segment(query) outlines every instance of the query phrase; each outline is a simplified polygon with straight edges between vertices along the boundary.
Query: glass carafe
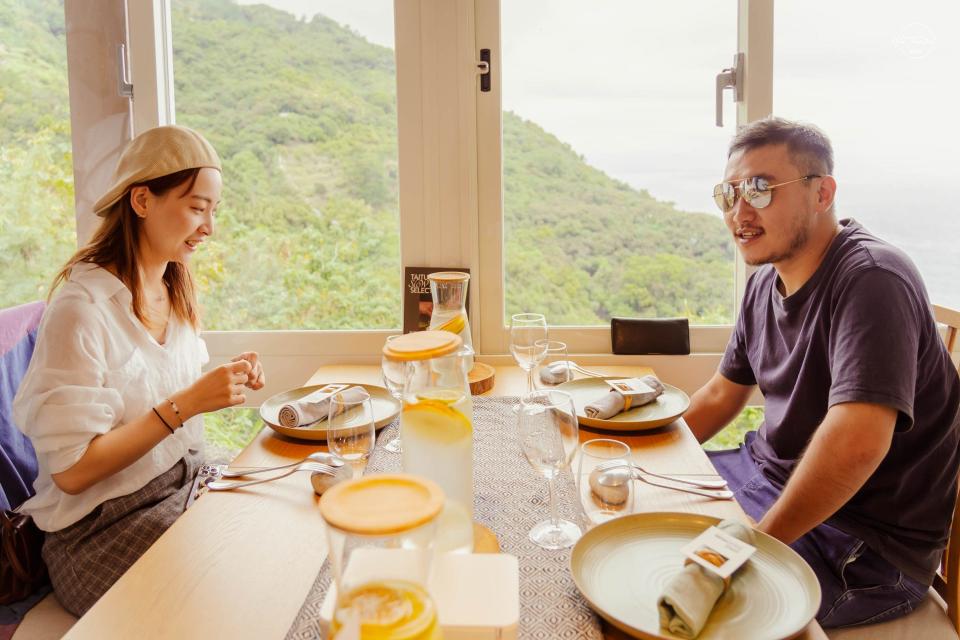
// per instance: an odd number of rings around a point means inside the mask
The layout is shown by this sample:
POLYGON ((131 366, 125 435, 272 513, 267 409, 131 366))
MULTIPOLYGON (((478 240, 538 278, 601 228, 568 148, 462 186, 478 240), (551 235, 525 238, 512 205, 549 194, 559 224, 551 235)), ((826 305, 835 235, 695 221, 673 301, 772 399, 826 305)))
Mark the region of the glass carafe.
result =
POLYGON ((329 637, 339 640, 438 640, 442 638, 435 604, 428 591, 437 519, 445 503, 442 489, 430 480, 406 474, 383 474, 368 476, 336 485, 323 494, 320 503, 320 512, 326 523, 330 558, 333 568, 337 597, 329 637))
POLYGON ((463 342, 465 349, 469 352, 466 357, 466 365, 468 373, 473 367, 473 350, 470 326, 466 310, 466 306, 469 278, 469 274, 462 272, 435 272, 428 275, 433 303, 433 309, 429 326, 429 330, 443 330, 459 335, 463 342))
POLYGON ((437 549, 441 551, 471 552, 473 547, 473 446, 472 405, 466 363, 471 353, 463 348, 461 339, 455 334, 445 331, 424 331, 399 336, 384 347, 384 356, 408 363, 404 387, 401 426, 403 444, 402 459, 404 472, 427 477, 440 485, 446 496, 445 507, 438 520, 437 549))

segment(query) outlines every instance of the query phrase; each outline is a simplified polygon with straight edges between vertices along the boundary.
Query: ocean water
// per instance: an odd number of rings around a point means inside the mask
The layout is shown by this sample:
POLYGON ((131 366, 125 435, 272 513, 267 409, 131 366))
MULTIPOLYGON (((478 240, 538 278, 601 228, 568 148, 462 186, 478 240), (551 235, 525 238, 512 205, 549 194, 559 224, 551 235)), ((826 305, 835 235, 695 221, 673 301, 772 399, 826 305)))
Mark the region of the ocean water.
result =
POLYGON ((924 280, 932 303, 960 309, 960 214, 939 203, 949 202, 947 193, 928 193, 923 196, 924 203, 919 202, 901 203, 892 198, 874 202, 867 200, 849 203, 838 207, 838 217, 854 217, 871 232, 905 251, 918 267, 924 280))

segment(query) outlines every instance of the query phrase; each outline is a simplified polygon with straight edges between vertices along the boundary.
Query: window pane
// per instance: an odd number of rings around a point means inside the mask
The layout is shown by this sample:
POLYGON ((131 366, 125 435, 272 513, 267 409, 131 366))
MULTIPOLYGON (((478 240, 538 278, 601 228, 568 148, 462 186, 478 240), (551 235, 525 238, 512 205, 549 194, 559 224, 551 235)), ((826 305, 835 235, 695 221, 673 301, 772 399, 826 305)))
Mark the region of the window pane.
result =
POLYGON ((830 136, 835 150, 838 218, 853 217, 875 234, 906 251, 920 268, 933 302, 960 308, 960 253, 957 248, 960 226, 956 203, 960 200, 960 167, 955 160, 960 141, 960 127, 955 114, 960 92, 954 79, 960 55, 955 26, 960 22, 960 5, 924 0, 918 2, 871 4, 868 12, 859 5, 821 1, 798 3, 780 3, 776 5, 774 110, 780 116, 814 122, 830 136), (822 20, 827 11, 831 20, 822 20))
MULTIPOLYGON (((200 130, 216 146, 224 165, 224 193, 214 241, 204 246, 195 263, 207 330, 391 328, 400 327, 400 274, 397 181, 396 87, 394 52, 321 15, 307 18, 262 5, 240 6, 226 0, 192 0, 173 3, 173 37, 177 122, 200 130)), ((316 10, 320 3, 300 2, 300 10, 316 10)))
POLYGON ((734 312, 734 248, 712 199, 712 187, 722 177, 726 147, 736 118, 728 92, 725 100, 727 128, 714 125, 714 77, 731 64, 736 50, 736 3, 640 3, 630 0, 586 4, 572 1, 502 2, 504 206, 507 316, 520 311, 544 312, 551 324, 608 324, 610 316, 687 316, 698 323, 730 323, 734 312))
POLYGON ((54 275, 76 249, 76 232, 63 3, 51 1, 39 2, 17 0, 0 3, 0 308, 45 298, 54 275))

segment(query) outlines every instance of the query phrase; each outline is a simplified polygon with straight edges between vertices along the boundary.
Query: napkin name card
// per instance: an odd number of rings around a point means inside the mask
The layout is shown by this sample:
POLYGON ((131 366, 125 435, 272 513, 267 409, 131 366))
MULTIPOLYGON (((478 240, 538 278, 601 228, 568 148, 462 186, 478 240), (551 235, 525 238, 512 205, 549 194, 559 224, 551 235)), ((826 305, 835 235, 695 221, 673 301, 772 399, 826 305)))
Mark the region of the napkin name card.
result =
POLYGON ((624 407, 624 411, 633 406, 643 404, 649 400, 651 394, 655 394, 657 390, 638 378, 630 378, 626 379, 606 380, 606 383, 614 390, 623 395, 625 400, 624 407))
MULTIPOLYGON (((436 606, 444 640, 516 640, 518 636, 519 610, 519 566, 517 557, 507 554, 464 554, 445 553, 434 556, 431 578, 427 588, 436 606)), ((418 562, 417 552, 393 549, 358 549, 352 553, 347 572, 354 581, 362 582, 364 574, 382 579, 392 575, 403 580, 413 574, 414 563, 418 562)), ((337 595, 335 585, 331 584, 324 599, 320 614, 320 626, 326 636, 329 632, 337 595)))
POLYGON ((680 550, 688 559, 721 578, 726 580, 755 553, 756 547, 742 541, 715 526, 707 529, 680 550))
POLYGON ((299 399, 300 403, 318 404, 347 389, 351 385, 345 384, 329 384, 299 399))

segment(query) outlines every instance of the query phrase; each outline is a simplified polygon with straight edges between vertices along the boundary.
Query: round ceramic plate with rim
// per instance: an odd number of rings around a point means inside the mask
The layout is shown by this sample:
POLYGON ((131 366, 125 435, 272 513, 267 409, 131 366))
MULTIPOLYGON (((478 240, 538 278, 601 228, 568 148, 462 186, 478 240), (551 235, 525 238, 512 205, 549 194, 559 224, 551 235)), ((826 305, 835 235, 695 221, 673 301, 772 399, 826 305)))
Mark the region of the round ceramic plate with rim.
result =
POLYGON ((264 402, 260 408, 260 416, 266 424, 279 433, 292 438, 316 441, 325 441, 327 420, 322 420, 307 426, 293 428, 279 425, 279 411, 283 405, 303 397, 329 384, 346 384, 363 387, 370 395, 376 430, 386 426, 400 413, 401 403, 391 395, 387 389, 372 384, 331 383, 306 386, 282 392, 273 396, 264 402))
POLYGON ((689 406, 689 398, 682 390, 662 382, 665 391, 654 401, 618 414, 608 419, 597 419, 586 416, 583 408, 612 389, 604 380, 624 379, 624 376, 607 376, 578 379, 561 384, 555 387, 572 394, 579 422, 584 425, 615 431, 631 431, 651 429, 669 424, 681 416, 689 406))
MULTIPOLYGON (((681 549, 705 529, 719 522, 717 518, 700 514, 653 512, 621 517, 596 526, 581 537, 572 550, 570 565, 574 582, 593 609, 615 626, 634 637, 658 640, 680 638, 660 627, 657 601, 669 579, 683 567, 684 559, 681 549)), ((817 612, 822 594, 815 574, 802 558, 788 546, 766 534, 756 532, 756 552, 734 576, 730 586, 718 600, 697 640, 779 640, 792 637, 805 628, 817 612)))

